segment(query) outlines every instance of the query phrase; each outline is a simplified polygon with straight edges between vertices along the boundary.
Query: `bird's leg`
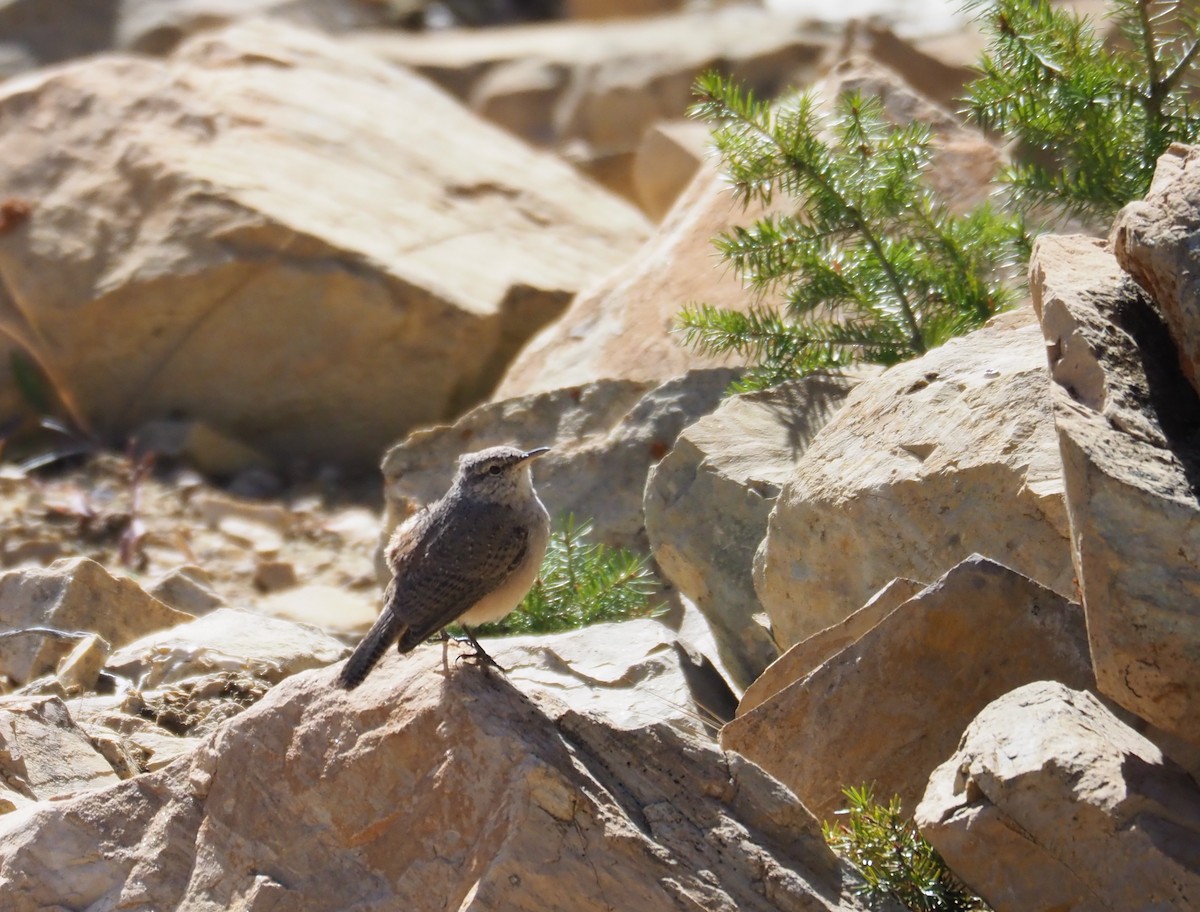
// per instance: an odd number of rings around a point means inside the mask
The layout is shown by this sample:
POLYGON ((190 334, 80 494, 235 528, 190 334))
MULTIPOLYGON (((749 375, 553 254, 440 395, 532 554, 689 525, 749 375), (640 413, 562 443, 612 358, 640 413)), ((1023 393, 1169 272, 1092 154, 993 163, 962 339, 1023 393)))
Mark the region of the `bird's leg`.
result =
POLYGON ((466 654, 458 657, 461 659, 473 659, 479 664, 485 664, 490 665, 502 672, 507 671, 495 661, 484 649, 474 636, 466 625, 461 625, 464 632, 464 637, 474 649, 474 653, 466 654))

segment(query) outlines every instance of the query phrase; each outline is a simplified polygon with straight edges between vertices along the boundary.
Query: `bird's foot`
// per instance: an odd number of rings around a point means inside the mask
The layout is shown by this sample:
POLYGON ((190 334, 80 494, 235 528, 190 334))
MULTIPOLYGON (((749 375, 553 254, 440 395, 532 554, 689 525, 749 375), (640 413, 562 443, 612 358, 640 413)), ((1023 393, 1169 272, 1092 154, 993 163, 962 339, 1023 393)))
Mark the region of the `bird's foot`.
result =
POLYGON ((467 641, 472 647, 475 652, 462 654, 457 657, 456 661, 469 660, 473 661, 478 665, 494 667, 502 673, 506 673, 506 669, 501 666, 488 654, 464 624, 463 629, 464 637, 453 637, 460 642, 467 641))

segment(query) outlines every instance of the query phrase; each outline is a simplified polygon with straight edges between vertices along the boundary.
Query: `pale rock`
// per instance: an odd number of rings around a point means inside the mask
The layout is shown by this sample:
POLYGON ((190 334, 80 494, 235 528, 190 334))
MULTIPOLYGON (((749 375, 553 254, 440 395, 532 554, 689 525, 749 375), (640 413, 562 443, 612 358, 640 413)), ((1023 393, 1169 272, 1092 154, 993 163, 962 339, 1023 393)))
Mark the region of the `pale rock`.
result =
POLYGON ((1157 747, 1125 725, 1091 693, 1076 691, 1055 682, 1036 682, 996 699, 971 722, 954 754, 934 772, 915 817, 921 831, 945 859, 950 868, 984 898, 995 912, 1116 912, 1120 910, 1194 910, 1200 898, 1200 787, 1181 769, 1165 759, 1157 747))
POLYGON ((827 819, 844 804, 841 788, 870 782, 883 800, 897 793, 910 813, 920 799, 932 770, 950 754, 970 720, 992 700, 1018 686, 1035 680, 1056 679, 1078 689, 1093 686, 1082 609, 1050 590, 998 563, 973 555, 892 612, 843 650, 722 729, 721 747, 742 754, 788 786, 818 818, 827 819))
POLYGON ((593 520, 593 540, 646 551, 642 497, 650 467, 668 453, 682 429, 714 409, 737 374, 729 369, 695 370, 661 384, 646 381, 606 380, 503 400, 477 407, 451 426, 417 431, 385 454, 382 467, 387 507, 384 540, 402 519, 445 494, 453 478, 458 455, 501 443, 525 447, 550 446, 550 452, 538 459, 533 468, 536 489, 554 521, 571 512, 577 520, 593 520))
POLYGON ((632 180, 640 207, 655 221, 660 221, 670 210, 702 166, 706 156, 711 150, 711 131, 707 125, 693 120, 671 120, 658 123, 646 130, 636 150, 632 170, 632 180))
POLYGON ((199 616, 225 604, 225 599, 215 591, 211 574, 202 568, 194 565, 184 565, 170 569, 148 587, 148 593, 166 605, 194 616, 199 616))
POLYGON ((146 754, 144 765, 146 773, 161 769, 194 750, 204 742, 203 738, 174 735, 146 730, 132 733, 127 740, 146 754))
POLYGON ((120 779, 128 779, 144 771, 143 760, 144 753, 132 746, 123 738, 111 732, 87 731, 88 738, 96 750, 109 764, 120 779))
POLYGON ((73 721, 65 703, 57 697, 9 697, 0 702, 0 782, 27 799, 41 800, 105 786, 119 781, 114 769, 95 749, 86 735, 73 721))
POLYGON ((654 557, 664 576, 697 605, 711 626, 725 664, 740 687, 748 687, 779 654, 763 610, 753 589, 752 570, 755 551, 765 534, 770 511, 782 485, 820 428, 832 417, 856 383, 878 371, 865 371, 815 375, 767 390, 728 398, 715 411, 690 425, 680 435, 670 453, 651 470, 645 489, 644 506, 646 530, 654 557))
POLYGON ((210 528, 219 528, 222 523, 232 520, 255 524, 282 536, 292 528, 293 519, 287 508, 276 503, 262 502, 215 492, 207 492, 193 498, 190 503, 192 509, 210 528))
POLYGON ((227 516, 217 522, 216 527, 227 539, 241 547, 251 550, 257 555, 268 557, 276 555, 281 551, 284 545, 284 538, 277 530, 255 521, 235 516, 227 516))
POLYGON ((712 238, 733 226, 753 219, 758 211, 743 212, 713 163, 703 166, 649 242, 624 265, 576 297, 562 316, 537 334, 518 355, 494 393, 496 400, 605 380, 662 381, 691 369, 733 365, 738 360, 732 355, 715 356, 699 354, 684 343, 676 328, 679 311, 688 303, 703 302, 728 309, 744 309, 752 300, 740 280, 730 270, 722 269, 712 247, 712 238))
POLYGON ((448 30, 411 35, 394 32, 365 32, 348 39, 366 51, 424 74, 456 94, 476 112, 537 145, 558 151, 595 179, 631 200, 636 198, 632 176, 634 157, 644 133, 659 121, 680 118, 695 100, 691 90, 698 74, 718 66, 763 97, 772 97, 791 86, 812 82, 839 41, 842 27, 740 5, 726 9, 698 10, 672 15, 602 21, 571 21, 500 29, 448 30))
POLYGON ((989 325, 858 385, 799 461, 778 498, 755 563, 755 586, 780 646, 785 648, 844 619, 893 578, 934 579, 975 551, 992 558, 1068 597, 1074 588, 1060 460, 1054 430, 1042 338, 1032 312, 1025 308, 994 318, 989 325))
POLYGON ((260 591, 266 593, 272 593, 293 588, 298 584, 298 578, 295 566, 290 562, 282 560, 260 560, 256 566, 254 577, 254 585, 260 591))
MULTIPOLYGON (((702 671, 694 650, 684 643, 678 651, 679 635, 655 619, 633 619, 620 622, 597 624, 564 633, 493 638, 485 640, 486 649, 506 671, 506 677, 523 693, 549 695, 575 710, 600 716, 617 729, 638 729, 664 722, 692 735, 710 735, 731 717, 736 700, 716 670, 702 671)), ((452 650, 449 661, 456 661, 452 650)))
POLYGON ((470 910, 673 910, 699 907, 714 912, 809 912, 862 909, 811 815, 781 786, 754 766, 663 725, 621 731, 546 698, 534 703, 501 676, 472 667, 431 674, 422 655, 439 652, 435 645, 419 651, 401 673, 375 674, 350 694, 333 686, 333 669, 316 671, 287 680, 195 750, 158 772, 50 806, 18 810, 0 819, 0 871, 8 912, 33 912, 55 903, 129 910, 283 908, 296 912, 349 909, 470 910))
POLYGON ((821 631, 794 645, 768 667, 746 690, 737 707, 737 716, 748 713, 791 684, 802 679, 823 663, 832 658, 875 626, 894 610, 926 588, 926 584, 898 577, 871 597, 864 606, 850 615, 843 621, 821 631))
MULTIPOLYGON (((34 805, 36 801, 0 782, 0 816, 34 805)), ((57 912, 57 908, 50 911, 57 912)))
POLYGON ((1200 505, 1195 486, 1200 464, 1195 452, 1195 430, 1200 424, 1200 402, 1180 368, 1166 325, 1140 287, 1125 274, 1104 244, 1091 238, 1043 236, 1034 247, 1030 283, 1041 318, 1053 383, 1051 396, 1062 454, 1073 558, 1084 605, 1099 692, 1173 736, 1200 747, 1200 505))
POLYGON ((317 515, 324 518, 324 529, 340 538, 350 546, 371 546, 378 537, 381 519, 372 509, 351 507, 328 511, 321 507, 317 515))
MULTIPOLYGON (((244 708, 240 703, 232 713, 225 704, 233 702, 231 693, 204 701, 191 699, 207 682, 204 677, 186 680, 181 687, 142 692, 132 691, 115 695, 87 695, 68 700, 73 717, 100 754, 107 760, 122 779, 163 766, 195 747, 203 738, 179 733, 198 728, 204 735, 218 727, 219 723, 244 708)), ((267 684, 258 681, 259 696, 267 690, 267 684)))
POLYGON ((38 72, 0 85, 1 197, 35 200, 30 217, 0 238, 0 327, 48 365, 54 386, 68 392, 97 434, 116 442, 147 421, 181 414, 288 464, 374 465, 384 446, 415 426, 449 419, 490 393, 515 351, 584 287, 626 260, 648 233, 642 214, 583 179, 568 165, 489 126, 429 82, 334 39, 271 21, 256 21, 193 37, 168 60, 107 56, 38 72))
POLYGON ((365 594, 338 587, 315 584, 307 584, 271 593, 254 603, 254 612, 316 627, 334 633, 357 634, 365 633, 377 616, 382 600, 382 593, 365 594))
POLYGON ((111 652, 111 645, 95 633, 78 641, 73 650, 58 663, 55 676, 66 692, 70 693, 87 692, 95 689, 100 674, 111 652))
POLYGON ((1145 288, 1164 314, 1184 373, 1195 390, 1200 391, 1200 229, 1200 146, 1187 146, 1175 143, 1159 158, 1152 185, 1144 200, 1128 203, 1117 216, 1111 234, 1113 251, 1119 264, 1145 288))
POLYGON ((108 673, 134 682, 139 689, 146 690, 178 682, 203 673, 222 672, 232 673, 245 672, 271 684, 304 670, 326 665, 343 657, 349 650, 347 646, 316 629, 281 619, 232 608, 218 608, 200 618, 158 634, 151 634, 114 652, 105 669, 108 673))
POLYGON ((15 682, 24 683, 54 670, 63 656, 91 632, 117 648, 151 632, 191 620, 191 616, 169 607, 146 593, 131 579, 111 576, 101 565, 87 558, 65 558, 44 569, 19 569, 0 574, 0 629, 14 632, 29 628, 46 628, 68 636, 44 634, 0 638, 0 672, 15 682))
POLYGON ((269 469, 274 464, 263 453, 220 431, 203 422, 173 420, 149 421, 133 432, 132 437, 136 442, 138 453, 152 453, 157 456, 181 460, 197 470, 212 476, 230 477, 251 469, 269 469))

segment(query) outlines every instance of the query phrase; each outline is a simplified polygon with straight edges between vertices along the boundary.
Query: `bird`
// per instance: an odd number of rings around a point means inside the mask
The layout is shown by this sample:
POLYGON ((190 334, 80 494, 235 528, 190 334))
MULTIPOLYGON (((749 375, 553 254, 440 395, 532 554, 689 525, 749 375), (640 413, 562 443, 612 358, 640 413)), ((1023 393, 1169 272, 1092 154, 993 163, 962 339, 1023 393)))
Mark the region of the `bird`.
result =
POLYGON ((393 642, 403 655, 452 623, 459 622, 475 652, 471 657, 498 667, 478 643, 469 627, 502 619, 518 605, 535 580, 549 540, 550 517, 533 486, 530 462, 550 450, 546 447, 525 450, 506 444, 459 456, 455 478, 445 496, 407 519, 393 534, 384 554, 393 576, 385 591, 381 613, 340 671, 336 685, 348 691, 360 685, 393 642))

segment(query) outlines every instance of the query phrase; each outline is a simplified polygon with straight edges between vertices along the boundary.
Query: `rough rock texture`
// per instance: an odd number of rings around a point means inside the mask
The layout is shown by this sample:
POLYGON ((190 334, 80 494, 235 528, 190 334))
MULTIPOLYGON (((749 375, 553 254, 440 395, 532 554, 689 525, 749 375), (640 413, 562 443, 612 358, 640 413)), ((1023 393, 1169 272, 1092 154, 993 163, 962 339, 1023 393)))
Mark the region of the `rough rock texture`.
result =
POLYGON ((735 8, 626 20, 570 22, 494 30, 462 30, 408 35, 391 32, 368 33, 353 39, 361 48, 431 77, 466 102, 472 110, 539 146, 554 148, 600 182, 630 199, 636 198, 631 175, 634 154, 645 131, 658 121, 679 118, 695 100, 691 90, 697 75, 716 67, 752 87, 757 95, 771 97, 792 86, 811 82, 837 41, 841 28, 739 5, 735 8))
MULTIPOLYGON (((507 680, 530 697, 545 695, 561 701, 573 710, 599 715, 616 728, 635 729, 663 722, 693 735, 710 736, 732 716, 737 700, 714 668, 692 660, 697 651, 689 644, 679 644, 680 635, 655 619, 636 619, 615 623, 595 624, 580 630, 551 634, 488 638, 483 640, 489 654, 505 669, 507 680)), ((393 674, 397 664, 419 661, 428 674, 445 669, 442 653, 436 649, 401 657, 386 655, 377 674, 393 674)), ((450 667, 459 667, 463 650, 454 644, 447 649, 446 660, 450 667)))
POLYGON ((637 254, 603 280, 578 295, 561 317, 537 334, 518 355, 496 390, 495 398, 505 398, 609 379, 661 381, 694 368, 733 364, 735 358, 700 355, 687 346, 675 329, 679 310, 688 303, 701 301, 725 308, 742 309, 752 301, 738 277, 721 267, 712 247, 712 238, 734 225, 755 217, 757 210, 742 212, 713 163, 702 167, 651 240, 637 254))
POLYGON ((198 419, 285 462, 327 460, 359 466, 374 464, 383 447, 414 426, 450 418, 489 392, 519 345, 564 307, 573 293, 625 260, 647 234, 644 217, 556 161, 482 122, 430 83, 336 41, 275 22, 255 22, 191 39, 168 61, 100 57, 0 85, 1 198, 27 202, 29 215, 0 236, 0 327, 31 349, 92 425, 115 442, 147 420, 168 416, 198 419))
POLYGON ((1102 243, 1088 238, 1047 236, 1038 241, 1031 263, 1031 287, 1041 316, 1054 386, 1052 395, 1070 515, 1072 552, 1087 618, 1091 648, 1099 690, 1153 725, 1195 745, 1200 745, 1200 503, 1196 487, 1200 472, 1195 430, 1200 424, 1200 401, 1181 371, 1165 323, 1139 287, 1121 269, 1102 243))
POLYGON ((1200 147, 1175 144, 1159 159, 1152 186, 1144 201, 1131 202, 1119 213, 1112 230, 1113 251, 1119 264, 1146 289, 1165 315, 1182 369, 1194 389, 1200 392, 1200 147))
POLYGON ((691 120, 672 120, 659 122, 645 132, 637 148, 632 168, 632 178, 639 205, 653 220, 658 221, 665 217, 701 168, 705 158, 711 151, 712 134, 707 124, 691 120))
POLYGON ((1020 688, 988 705, 969 726, 957 751, 935 771, 915 816, 922 833, 946 859, 948 865, 999 912, 1115 912, 1134 909, 1193 910, 1200 903, 1200 790, 1194 780, 1164 757, 1154 745, 1119 721, 1094 695, 1049 682, 1037 682, 1020 688))
POLYGON ((819 666, 856 641, 894 610, 926 588, 926 584, 898 577, 869 599, 867 603, 840 623, 823 630, 794 645, 767 668, 746 690, 738 704, 737 716, 746 714, 789 685, 800 680, 819 666))
POLYGON ((831 418, 854 386, 871 371, 809 377, 770 390, 726 399, 716 411, 684 429, 669 454, 652 469, 646 485, 644 503, 646 530, 655 559, 664 576, 697 605, 712 627, 724 663, 741 687, 748 687, 779 654, 753 586, 752 567, 755 552, 766 531, 769 514, 779 490, 817 432, 831 418))
POLYGON ((408 514, 442 496, 451 484, 458 455, 506 442, 525 447, 550 446, 552 451, 539 459, 534 470, 536 488, 554 521, 570 511, 578 519, 594 520, 593 540, 647 550, 641 499, 650 467, 668 453, 682 429, 715 408, 736 373, 725 369, 693 371, 662 384, 623 380, 607 380, 494 402, 477 407, 451 426, 418 431, 388 452, 382 464, 387 504, 385 536, 408 514))
POLYGON ((782 648, 843 620, 893 578, 934 579, 974 551, 996 560, 1067 596, 1074 592, 1060 462, 1049 399, 1043 342, 1032 313, 1024 309, 996 318, 991 325, 861 383, 805 453, 780 494, 755 563, 755 586, 782 648))
MULTIPOLYGON (((118 776, 111 766, 95 749, 84 732, 73 722, 67 705, 57 697, 9 697, 0 702, 0 813, 13 809, 4 807, 6 793, 14 792, 25 799, 39 800, 102 787, 118 782, 118 776)), ((24 803, 10 800, 11 805, 24 803)))
POLYGON ((193 565, 184 565, 170 569, 146 588, 148 593, 169 606, 192 615, 201 615, 225 604, 224 599, 211 587, 211 577, 203 568, 193 565))
POLYGON ((328 31, 382 24, 386 21, 386 5, 362 0, 4 0, 0 5, 0 77, 50 64, 119 48, 149 53, 166 53, 187 34, 250 15, 267 16, 328 31))
POLYGON ((20 685, 52 670, 89 633, 99 634, 110 646, 122 646, 146 634, 190 620, 192 616, 170 608, 147 594, 131 579, 111 576, 100 564, 85 558, 60 559, 45 569, 19 569, 0 574, 0 633, 21 631, 27 628, 44 628, 72 635, 65 637, 33 632, 0 637, 0 673, 20 685))
POLYGON ((333 688, 331 669, 290 678, 191 754, 163 770, 52 806, 21 809, 0 818, 0 880, 9 912, 30 912, 57 903, 143 912, 166 909, 392 910, 612 910, 858 910, 812 817, 780 785, 735 755, 723 754, 662 725, 625 733, 551 702, 541 709, 499 676, 468 667, 441 676, 413 661, 410 673, 376 674, 352 694, 333 688))
POLYGON ((138 640, 112 653, 105 670, 138 683, 140 688, 150 688, 172 683, 206 672, 248 672, 259 679, 273 683, 304 670, 326 665, 346 655, 350 648, 315 628, 232 608, 219 608, 191 622, 138 640))
POLYGON ((1004 566, 974 555, 891 613, 841 652, 723 729, 720 742, 725 749, 737 751, 788 785, 819 818, 827 818, 845 802, 840 790, 847 784, 875 783, 878 796, 900 795, 907 810, 915 807, 934 768, 950 754, 970 720, 993 699, 1031 680, 1055 679, 1077 688, 1092 687, 1083 614, 1079 606, 1004 566))

